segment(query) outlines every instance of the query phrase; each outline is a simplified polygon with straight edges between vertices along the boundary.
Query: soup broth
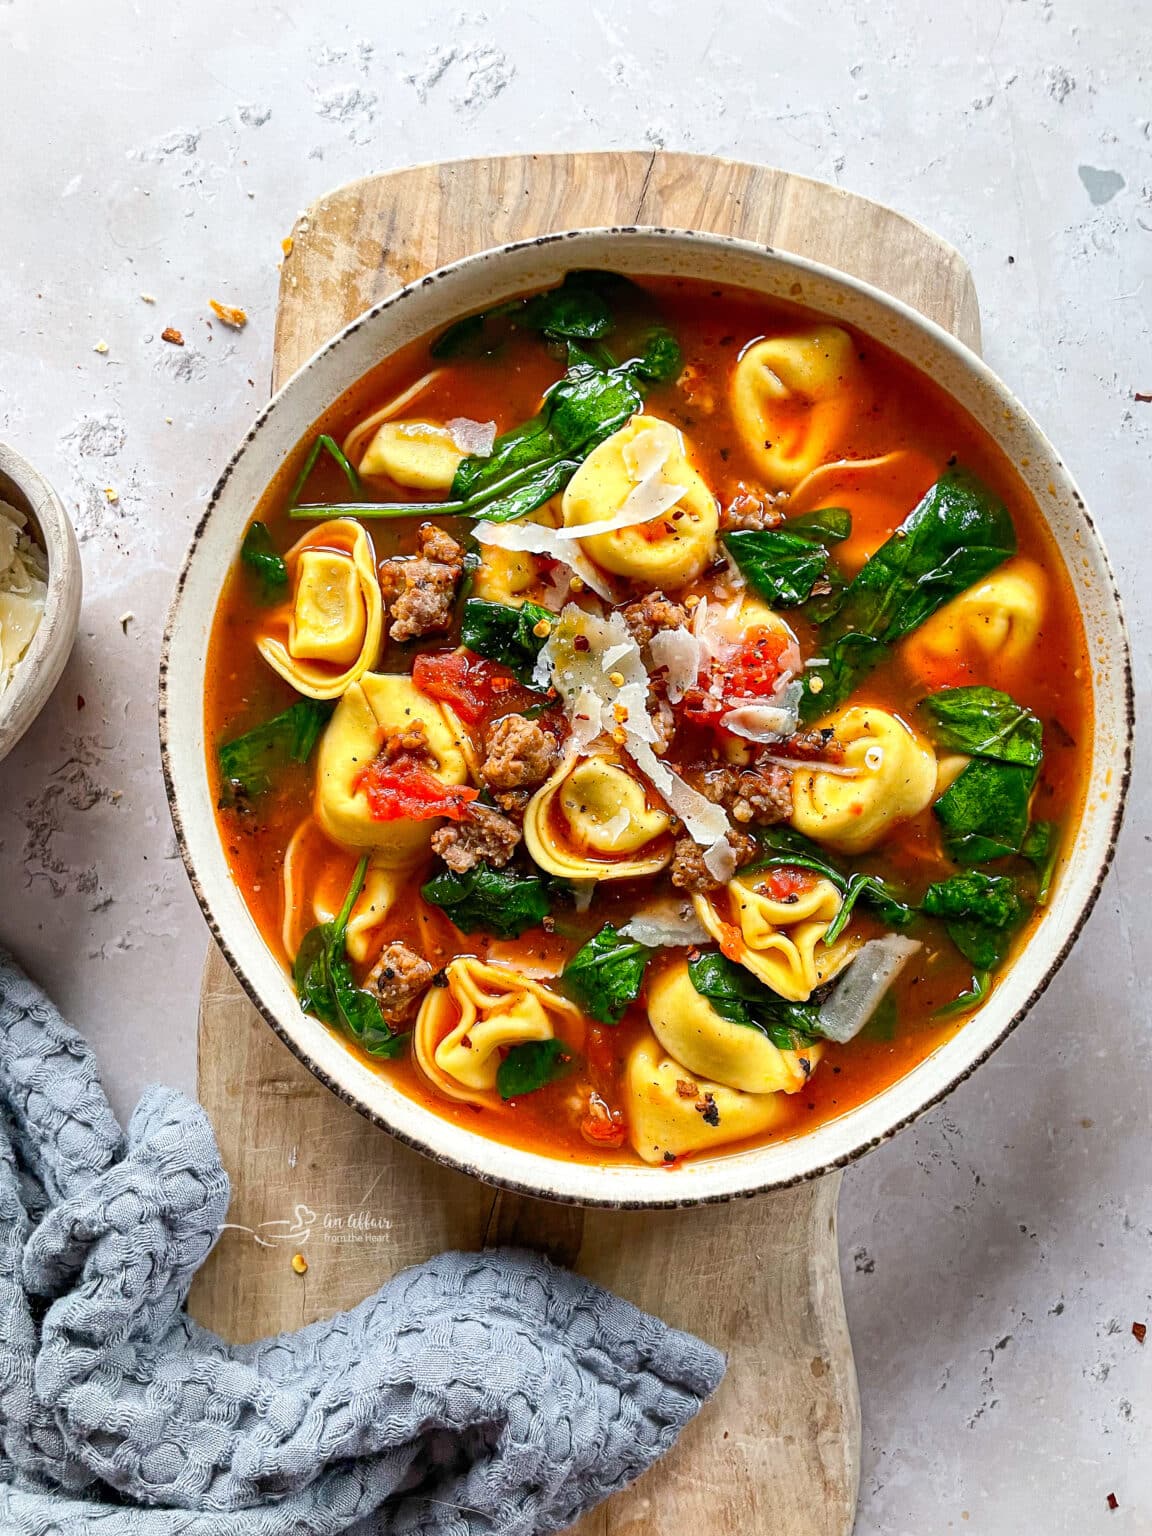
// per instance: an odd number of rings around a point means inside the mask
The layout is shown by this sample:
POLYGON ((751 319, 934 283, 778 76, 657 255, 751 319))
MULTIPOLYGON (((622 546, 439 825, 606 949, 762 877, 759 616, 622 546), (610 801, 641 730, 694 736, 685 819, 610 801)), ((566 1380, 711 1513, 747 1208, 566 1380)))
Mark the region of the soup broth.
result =
POLYGON ((262 498, 219 603, 210 642, 204 729, 222 839, 235 881, 267 943, 295 975, 301 1002, 413 1098, 479 1133, 558 1158, 667 1164, 805 1132, 884 1090, 966 1025, 1039 918, 1079 812, 1092 740, 1085 640, 1071 587, 1039 512, 1011 463, 939 387, 870 339, 795 307, 695 282, 572 274, 563 286, 404 349, 337 402, 262 498))

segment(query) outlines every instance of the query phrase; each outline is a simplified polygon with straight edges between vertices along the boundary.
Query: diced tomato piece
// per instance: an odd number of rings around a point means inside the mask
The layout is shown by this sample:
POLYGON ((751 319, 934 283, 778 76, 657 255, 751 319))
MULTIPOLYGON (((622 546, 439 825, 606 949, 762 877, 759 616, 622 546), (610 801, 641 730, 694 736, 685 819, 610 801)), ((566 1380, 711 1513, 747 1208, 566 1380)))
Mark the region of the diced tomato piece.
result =
POLYGON ((769 872, 764 882, 765 891, 773 900, 784 901, 809 889, 812 882, 811 872, 791 866, 782 866, 773 869, 769 872))
POLYGON ((470 803, 477 798, 479 790, 467 785, 445 785, 427 769, 400 759, 388 764, 377 759, 358 776, 355 787, 364 790, 373 819, 383 822, 404 819, 421 820, 443 817, 458 821, 467 818, 470 803))
POLYGON ((719 718, 738 700, 770 698, 775 694, 781 672, 780 658, 788 643, 785 636, 764 626, 757 626, 748 632, 741 643, 722 661, 713 661, 710 675, 702 676, 697 687, 685 690, 682 711, 685 718, 695 723, 722 729, 719 718))
POLYGON ((592 1092, 589 1097, 587 1111, 579 1127, 585 1140, 594 1145, 618 1147, 623 1144, 626 1136, 626 1129, 622 1112, 612 1109, 598 1093, 592 1092))
POLYGON ((412 677, 415 687, 427 696, 448 703, 466 724, 476 725, 481 722, 493 703, 495 677, 507 675, 497 671, 494 664, 465 652, 436 652, 417 655, 413 666, 412 677))

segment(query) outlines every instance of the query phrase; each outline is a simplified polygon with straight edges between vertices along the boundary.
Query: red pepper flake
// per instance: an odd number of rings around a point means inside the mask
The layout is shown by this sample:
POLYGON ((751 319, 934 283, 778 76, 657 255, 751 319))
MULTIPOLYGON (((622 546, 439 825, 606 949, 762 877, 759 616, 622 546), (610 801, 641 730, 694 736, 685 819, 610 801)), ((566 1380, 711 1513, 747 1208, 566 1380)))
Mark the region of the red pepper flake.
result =
POLYGON ((1116 1510, 1118 1507, 1118 1501, 1116 1495, 1111 1491, 1107 1496, 1107 1505, 1110 1510, 1116 1510))
POLYGON ((169 326, 164 329, 161 334, 161 339, 166 342, 173 345, 182 347, 185 345, 184 338, 181 332, 174 327, 169 326))
POLYGON ((1132 1322, 1131 1331, 1138 1343, 1144 1344, 1147 1333, 1147 1325, 1141 1322, 1132 1322))
POLYGON ((86 700, 82 694, 77 694, 76 701, 76 707, 78 712, 83 710, 86 706, 86 700))
POLYGON ((1152 403, 1152 394, 1146 393, 1136 392, 1133 397, 1136 402, 1143 403, 1152 403))

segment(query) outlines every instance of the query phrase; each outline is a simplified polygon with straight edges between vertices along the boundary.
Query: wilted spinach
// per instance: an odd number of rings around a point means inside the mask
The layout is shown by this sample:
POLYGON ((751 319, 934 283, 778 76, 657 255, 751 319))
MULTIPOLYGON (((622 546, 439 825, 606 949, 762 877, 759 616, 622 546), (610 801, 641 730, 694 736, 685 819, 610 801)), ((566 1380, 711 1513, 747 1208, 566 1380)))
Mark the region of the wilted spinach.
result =
POLYGON ((249 525, 241 546, 241 560, 255 575, 259 580, 263 601, 268 602, 278 600, 286 592, 289 578, 286 563, 275 547, 267 526, 258 520, 249 525))
POLYGON ((831 881, 843 896, 842 907, 824 937, 824 943, 831 944, 840 936, 858 900, 863 899, 890 928, 903 929, 915 920, 915 910, 902 901, 882 877, 863 872, 847 873, 830 859, 818 845, 791 827, 779 826, 759 830, 755 836, 763 852, 741 871, 745 874, 764 868, 793 867, 806 869, 831 881))
POLYGON ((368 1055, 387 1058, 396 1057, 406 1048, 407 1036, 396 1034, 384 1020, 378 999, 356 984, 346 952, 346 932, 351 913, 364 884, 368 862, 366 853, 358 864, 352 883, 337 917, 310 930, 304 936, 294 962, 293 977, 301 1008, 330 1027, 343 1029, 368 1055))
POLYGON ((276 774, 292 762, 306 764, 335 707, 335 702, 300 699, 286 710, 241 736, 221 745, 217 753, 220 772, 226 789, 231 796, 255 797, 269 789, 276 774))
POLYGON ((967 754, 971 760, 935 804, 934 810, 943 827, 945 852, 959 863, 974 865, 1021 852, 1028 828, 1029 804, 1043 755, 1041 722, 1035 714, 998 689, 977 686, 942 690, 924 700, 920 707, 936 745, 967 754))
POLYGON ((562 976, 562 985, 570 997, 591 1017, 603 1023, 613 1025, 619 1022, 630 1004, 639 994, 646 966, 653 952, 649 947, 621 936, 611 924, 607 924, 568 961, 562 976))
POLYGON ((531 602, 515 607, 482 599, 470 598, 464 602, 459 643, 478 655, 505 665, 526 685, 530 685, 538 655, 548 637, 535 635, 535 627, 541 623, 554 624, 558 616, 549 609, 531 602))
POLYGON ((564 1076, 571 1070, 573 1059, 570 1050, 560 1040, 554 1039, 525 1042, 511 1047, 497 1069, 496 1086, 500 1097, 505 1101, 525 1096, 564 1076))
POLYGON ((343 472, 353 497, 359 497, 362 491, 361 483, 357 472, 341 448, 329 434, 321 433, 317 438, 304 462, 295 482, 288 501, 290 515, 295 516, 299 510, 299 499, 310 476, 322 452, 326 452, 343 472))
POLYGON ((550 894, 544 880, 538 875, 527 876, 508 869, 494 869, 482 862, 460 875, 446 869, 425 883, 420 892, 426 901, 442 908, 453 923, 464 932, 484 930, 502 937, 516 937, 529 928, 539 925, 550 910, 550 894))
POLYGON ((943 920, 948 934, 961 953, 980 971, 991 973, 1004 958, 1012 934, 1028 915, 1029 905, 1013 878, 1003 875, 990 875, 974 871, 953 876, 928 886, 920 908, 926 915, 943 920))
POLYGON ((820 688, 812 692, 812 674, 807 675, 801 715, 808 721, 842 704, 865 675, 885 658, 891 645, 917 627, 941 607, 1015 553, 1015 533, 1007 509, 969 472, 956 468, 941 477, 888 540, 871 557, 844 591, 836 613, 822 629, 820 647, 830 665, 819 670, 820 688))
POLYGON ((744 968, 717 952, 708 952, 688 961, 688 972, 695 990, 710 1003, 715 1012, 728 1021, 758 1029, 780 1050, 798 1050, 818 1038, 820 1021, 819 1006, 812 1003, 795 1003, 784 1000, 744 968))
POLYGON ((817 584, 828 577, 831 557, 827 544, 847 537, 851 530, 851 515, 844 508, 827 508, 791 519, 782 527, 759 530, 738 530, 725 535, 724 543, 749 585, 774 606, 799 606, 810 598, 817 584))

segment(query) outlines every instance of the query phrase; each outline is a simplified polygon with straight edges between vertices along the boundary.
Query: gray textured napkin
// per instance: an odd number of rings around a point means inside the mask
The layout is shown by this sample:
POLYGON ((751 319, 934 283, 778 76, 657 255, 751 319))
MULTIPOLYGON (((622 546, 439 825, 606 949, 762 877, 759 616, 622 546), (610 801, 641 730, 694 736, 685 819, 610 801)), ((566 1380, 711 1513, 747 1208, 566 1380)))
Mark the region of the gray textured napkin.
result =
POLYGON ((182 1308, 190 1283, 225 1219, 230 1192, 210 1126, 200 1108, 170 1089, 150 1088, 122 1133, 102 1091, 94 1059, 84 1042, 5 954, 0 955, 0 1531, 27 1536, 327 1536, 350 1531, 357 1536, 523 1536, 560 1529, 660 1458, 724 1373, 721 1355, 597 1287, 526 1252, 450 1253, 400 1275, 354 1310, 300 1331, 244 1347, 230 1346, 190 1321, 182 1308))

